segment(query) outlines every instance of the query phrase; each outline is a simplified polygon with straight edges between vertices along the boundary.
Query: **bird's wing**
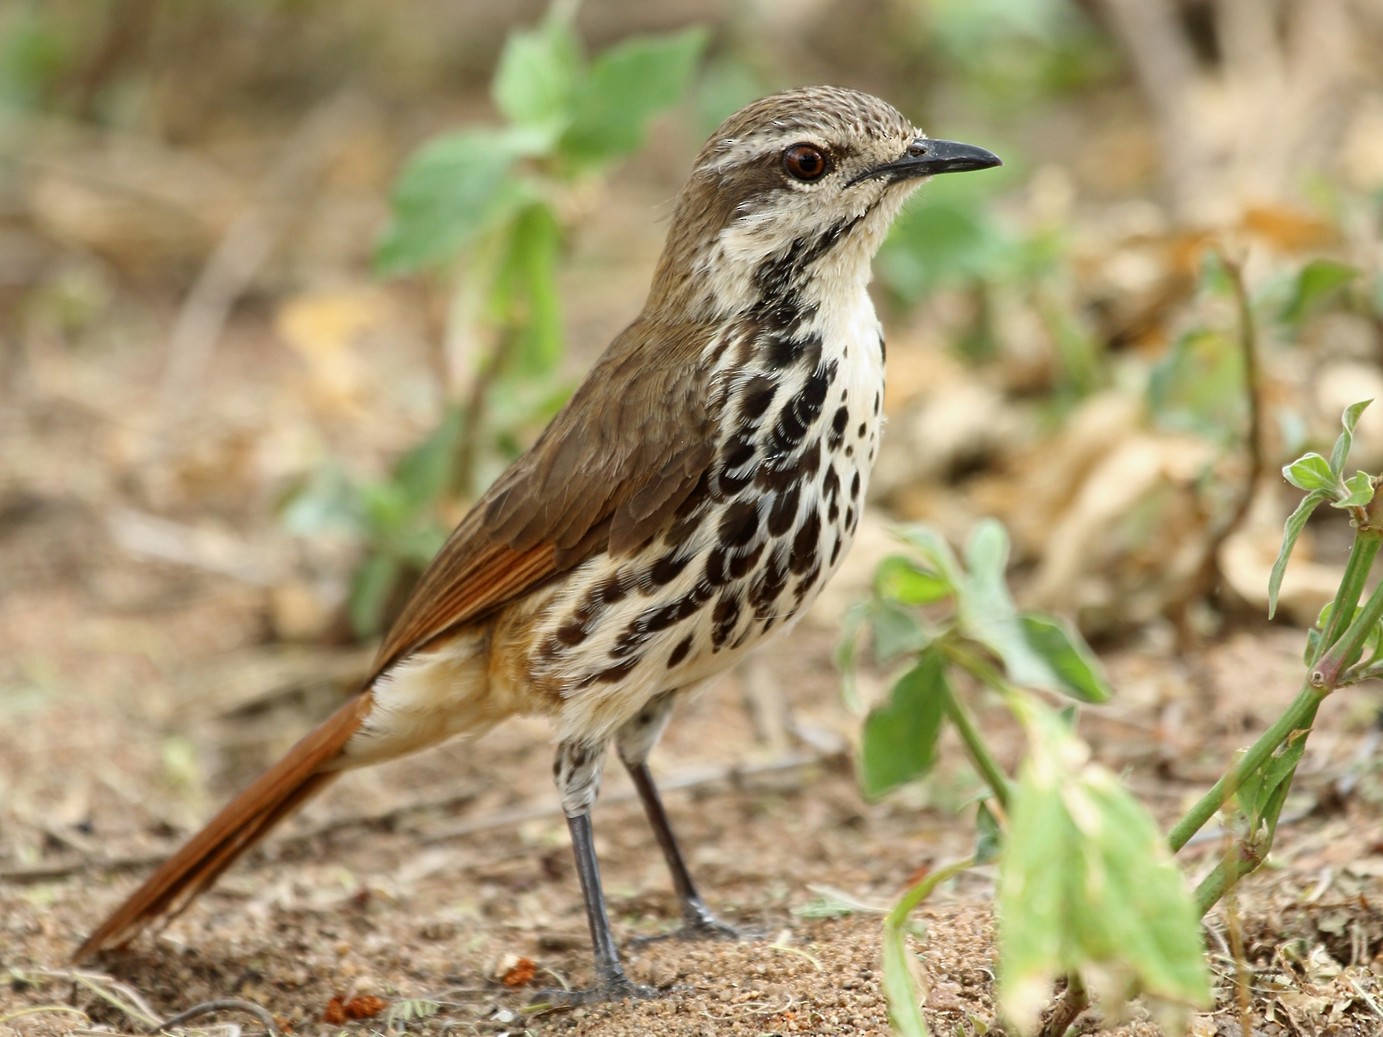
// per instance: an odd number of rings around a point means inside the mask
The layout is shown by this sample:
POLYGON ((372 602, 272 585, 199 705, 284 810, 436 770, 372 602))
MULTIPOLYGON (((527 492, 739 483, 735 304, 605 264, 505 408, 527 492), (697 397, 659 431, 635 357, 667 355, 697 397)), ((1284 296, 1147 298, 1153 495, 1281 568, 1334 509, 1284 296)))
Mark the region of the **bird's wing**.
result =
POLYGON ((421 577, 406 606, 380 646, 370 680, 429 641, 481 617, 597 553, 629 554, 662 529, 704 476, 713 457, 713 403, 697 364, 709 337, 701 325, 654 325, 640 319, 626 329, 613 343, 538 441, 498 479, 456 528, 421 577))

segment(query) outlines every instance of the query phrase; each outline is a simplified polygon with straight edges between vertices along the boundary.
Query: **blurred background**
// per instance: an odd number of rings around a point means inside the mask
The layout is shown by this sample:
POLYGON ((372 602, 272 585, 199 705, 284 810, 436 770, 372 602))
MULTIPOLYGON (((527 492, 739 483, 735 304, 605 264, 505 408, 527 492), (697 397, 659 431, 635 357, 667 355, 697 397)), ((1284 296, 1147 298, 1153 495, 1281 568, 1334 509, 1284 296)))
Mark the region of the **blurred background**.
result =
MULTIPOLYGON (((1283 650, 1264 623, 1268 573, 1295 500, 1278 469, 1306 449, 1329 449, 1345 405, 1383 394, 1383 11, 1377 0, 590 0, 586 3, 328 0, 10 0, 0 8, 0 862, 16 875, 40 861, 164 844, 286 745, 364 672, 378 631, 466 504, 535 436, 606 343, 638 312, 675 194, 705 134, 740 104, 784 86, 831 82, 880 94, 934 135, 990 147, 1003 169, 935 181, 917 194, 876 262, 875 297, 889 335, 888 430, 867 519, 848 567, 803 627, 797 654, 742 678, 758 749, 710 738, 670 746, 674 758, 776 750, 798 735, 774 708, 774 685, 813 699, 817 722, 853 737, 829 663, 845 610, 864 593, 893 523, 927 521, 959 541, 982 515, 1010 528, 1020 602, 1072 617, 1134 688, 1124 719, 1163 764, 1202 737, 1254 729, 1262 707, 1243 675, 1269 659, 1284 702, 1297 680, 1298 630, 1283 650), (1182 653, 1229 640, 1240 654, 1219 674, 1241 697, 1207 709, 1182 653)), ((1333 591, 1350 537, 1345 514, 1323 507, 1306 532, 1285 583, 1279 616, 1307 626, 1333 591)), ((1353 463, 1374 472, 1383 464, 1383 404, 1364 414, 1353 463)), ((355 784, 361 802, 395 803, 398 789, 355 784)), ((546 762, 529 766, 530 796, 546 791, 546 762)))

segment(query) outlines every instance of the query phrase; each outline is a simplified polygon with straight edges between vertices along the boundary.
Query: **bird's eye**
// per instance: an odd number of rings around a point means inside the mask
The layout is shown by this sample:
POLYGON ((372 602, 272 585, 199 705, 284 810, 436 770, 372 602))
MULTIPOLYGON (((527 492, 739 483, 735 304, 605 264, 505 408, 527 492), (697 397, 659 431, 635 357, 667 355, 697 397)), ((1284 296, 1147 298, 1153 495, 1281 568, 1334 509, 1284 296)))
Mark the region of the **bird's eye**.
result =
POLYGON ((783 154, 783 165, 788 174, 800 181, 811 182, 819 180, 830 170, 831 164, 827 154, 821 149, 811 144, 799 143, 788 148, 783 154))

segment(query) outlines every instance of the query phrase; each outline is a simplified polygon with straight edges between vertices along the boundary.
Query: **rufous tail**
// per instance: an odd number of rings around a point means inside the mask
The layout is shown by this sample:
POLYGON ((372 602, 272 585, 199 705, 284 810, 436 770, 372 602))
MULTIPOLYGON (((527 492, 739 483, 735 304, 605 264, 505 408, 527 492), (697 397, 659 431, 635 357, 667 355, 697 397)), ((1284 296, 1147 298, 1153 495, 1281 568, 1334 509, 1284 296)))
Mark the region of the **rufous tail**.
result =
POLYGON ((78 962, 103 949, 127 943, 142 930, 161 919, 172 920, 217 879, 222 872, 281 821, 336 776, 337 771, 322 769, 339 754, 371 709, 372 697, 368 691, 358 694, 300 740, 279 762, 269 769, 230 802, 211 821, 170 857, 85 940, 72 957, 78 962))

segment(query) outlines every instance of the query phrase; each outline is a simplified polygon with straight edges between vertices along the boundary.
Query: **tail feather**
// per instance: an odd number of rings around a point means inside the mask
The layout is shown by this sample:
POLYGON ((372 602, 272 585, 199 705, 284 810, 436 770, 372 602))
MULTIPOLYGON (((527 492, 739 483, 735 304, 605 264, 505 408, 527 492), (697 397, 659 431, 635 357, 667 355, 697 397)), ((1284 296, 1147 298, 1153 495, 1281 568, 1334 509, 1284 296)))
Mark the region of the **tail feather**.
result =
POLYGON ((283 758, 238 795, 205 826, 164 863, 91 934, 72 956, 78 962, 105 948, 123 945, 155 921, 175 918, 228 867, 283 819, 334 778, 337 772, 323 768, 338 755, 370 711, 373 696, 368 691, 354 697, 299 741, 283 758))

